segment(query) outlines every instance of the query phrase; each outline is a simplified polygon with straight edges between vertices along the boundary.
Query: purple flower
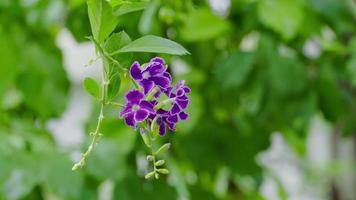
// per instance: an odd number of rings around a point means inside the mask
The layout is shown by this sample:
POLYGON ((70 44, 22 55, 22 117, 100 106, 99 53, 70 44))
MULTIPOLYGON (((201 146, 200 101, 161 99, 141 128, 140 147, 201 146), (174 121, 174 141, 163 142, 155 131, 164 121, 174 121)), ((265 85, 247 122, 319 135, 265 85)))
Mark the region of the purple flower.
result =
POLYGON ((157 57, 150 60, 148 64, 144 65, 143 70, 137 61, 133 63, 130 70, 130 74, 133 80, 137 82, 142 88, 129 91, 126 95, 126 104, 118 116, 125 119, 126 124, 133 127, 137 128, 137 123, 145 121, 149 124, 156 123, 159 127, 159 134, 163 136, 167 133, 167 130, 175 131, 176 124, 180 121, 187 120, 189 116, 185 111, 189 103, 189 99, 188 95, 191 91, 189 87, 185 85, 185 81, 180 81, 175 87, 171 85, 172 77, 167 71, 167 66, 162 58, 157 57), (152 97, 150 92, 154 87, 158 87, 159 89, 152 97), (165 100, 159 101, 161 95, 167 96, 165 100), (164 111, 163 107, 170 105, 170 109, 164 111))
POLYGON ((175 100, 171 109, 170 112, 173 115, 180 113, 182 110, 186 109, 189 103, 189 99, 187 95, 188 94, 191 92, 190 88, 184 85, 185 83, 185 81, 181 81, 177 84, 176 88, 176 92, 174 94, 173 89, 174 88, 170 88, 169 93, 168 91, 167 96, 169 96, 169 98, 174 98, 175 100))
POLYGON ((167 69, 163 59, 158 57, 151 59, 151 61, 147 64, 143 70, 140 68, 140 64, 137 61, 133 63, 130 69, 130 74, 132 78, 136 81, 142 86, 144 90, 144 94, 146 94, 155 86, 157 86, 163 91, 170 87, 171 82, 171 78, 170 74, 166 71, 167 69))
MULTIPOLYGON (((183 121, 188 119, 189 115, 184 111, 187 107, 189 103, 189 99, 187 95, 191 92, 190 88, 184 85, 185 81, 181 81, 177 84, 176 89, 174 93, 173 87, 171 87, 165 92, 169 98, 173 99, 172 107, 168 111, 161 109, 157 110, 156 114, 151 115, 150 118, 153 119, 157 116, 157 123, 159 126, 159 134, 161 135, 165 135, 167 131, 167 128, 171 130, 171 131, 175 131, 175 126, 178 122, 183 120, 183 121)), ((155 105, 157 104, 157 101, 155 101, 151 102, 155 105)))
POLYGON ((120 118, 125 118, 125 120, 126 124, 130 126, 135 127, 138 122, 141 122, 147 119, 150 113, 155 113, 153 106, 149 101, 144 100, 144 94, 138 90, 132 90, 127 93, 125 97, 126 99, 126 104, 122 111, 118 114, 120 118))

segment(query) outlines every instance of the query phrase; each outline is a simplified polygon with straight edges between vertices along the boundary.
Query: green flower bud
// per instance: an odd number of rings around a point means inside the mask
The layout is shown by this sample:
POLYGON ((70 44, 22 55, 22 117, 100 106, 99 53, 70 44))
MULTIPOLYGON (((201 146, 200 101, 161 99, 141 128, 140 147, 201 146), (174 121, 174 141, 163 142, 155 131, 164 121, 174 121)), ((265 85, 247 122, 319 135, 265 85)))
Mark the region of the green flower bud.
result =
POLYGON ((155 165, 156 166, 158 167, 164 165, 165 163, 165 161, 164 160, 160 160, 156 162, 155 165))
POLYGON ((151 178, 156 174, 155 171, 151 171, 153 172, 150 172, 145 175, 145 179, 150 179, 151 178))
POLYGON ((157 169, 158 172, 162 174, 169 174, 169 170, 167 169, 161 168, 163 169, 157 169))

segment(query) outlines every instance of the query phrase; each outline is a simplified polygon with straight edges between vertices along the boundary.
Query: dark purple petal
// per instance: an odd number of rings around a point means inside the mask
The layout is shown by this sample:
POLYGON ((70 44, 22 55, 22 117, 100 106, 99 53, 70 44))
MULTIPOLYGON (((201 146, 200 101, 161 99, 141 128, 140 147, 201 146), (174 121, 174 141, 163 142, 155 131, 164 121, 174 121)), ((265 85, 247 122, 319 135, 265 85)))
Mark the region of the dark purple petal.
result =
POLYGON ((174 103, 171 109, 170 113, 173 115, 174 115, 180 112, 181 110, 179 106, 177 105, 179 104, 174 103))
POLYGON ((179 81, 176 87, 176 89, 182 88, 184 85, 185 81, 184 80, 180 80, 182 81, 179 81))
POLYGON ((147 110, 143 109, 140 109, 136 111, 134 115, 134 119, 138 122, 141 122, 148 118, 149 112, 147 110))
POLYGON ((168 122, 173 123, 177 123, 178 121, 178 116, 176 115, 172 115, 168 117, 167 120, 168 122))
POLYGON ((136 125, 136 123, 134 119, 134 113, 128 113, 130 114, 126 115, 125 120, 126 124, 130 126, 135 127, 136 125))
POLYGON ((155 113, 150 113, 148 118, 152 120, 157 116, 155 113))
POLYGON ((148 78, 154 82, 154 83, 162 88, 168 88, 170 85, 170 80, 167 78, 163 76, 151 76, 153 77, 148 78))
POLYGON ((145 79, 139 82, 139 83, 144 89, 144 94, 147 94, 154 86, 154 82, 149 80, 145 80, 145 79))
POLYGON ((181 95, 183 96, 178 96, 177 99, 180 100, 187 101, 190 99, 186 96, 188 95, 181 95))
POLYGON ((142 72, 140 68, 140 65, 136 60, 131 66, 130 70, 130 74, 133 79, 137 81, 142 80, 142 72))
POLYGON ((157 62, 164 65, 165 63, 163 59, 159 57, 156 57, 152 59, 151 58, 150 62, 157 62))
POLYGON ((150 112, 150 113, 154 113, 155 112, 153 108, 154 107, 152 103, 148 101, 144 100, 139 103, 140 107, 141 108, 146 110, 150 112))
POLYGON ((185 86, 183 88, 186 94, 188 94, 192 91, 191 90, 189 87, 185 86))
POLYGON ((179 114, 179 118, 182 120, 187 120, 189 116, 188 114, 184 112, 180 112, 179 114))
POLYGON ((167 71, 163 73, 163 77, 164 76, 170 80, 171 82, 172 78, 169 72, 168 73, 167 71))
POLYGON ((171 98, 170 95, 171 95, 173 91, 173 87, 171 86, 167 87, 166 89, 162 90, 167 96, 171 98))
POLYGON ((171 131, 175 131, 176 130, 175 125, 174 123, 167 123, 168 126, 171 131))
POLYGON ((158 91, 155 95, 154 93, 154 98, 159 98, 162 92, 160 91, 158 91))
POLYGON ((184 100, 176 99, 176 103, 178 104, 181 109, 186 109, 189 103, 189 100, 184 100))
POLYGON ((184 95, 185 93, 184 89, 183 88, 179 88, 176 93, 177 96, 180 97, 184 95))
POLYGON ((129 91, 126 95, 126 98, 127 102, 134 104, 138 104, 141 100, 142 99, 144 98, 144 94, 138 90, 133 90, 129 91))
POLYGON ((166 68, 165 66, 157 62, 152 62, 154 63, 150 63, 150 65, 147 69, 149 72, 151 76, 153 76, 161 74, 164 72, 165 72, 166 68))
POLYGON ((172 93, 170 93, 169 98, 175 98, 176 97, 176 93, 175 95, 172 91, 172 93))
POLYGON ((157 114, 162 115, 164 116, 169 114, 169 112, 163 109, 159 109, 158 111, 157 109, 157 114))
POLYGON ((127 114, 131 112, 132 112, 132 105, 131 104, 127 104, 119 114, 120 119, 121 118, 127 114))
POLYGON ((159 133, 162 137, 163 136, 166 134, 166 128, 165 123, 161 122, 159 126, 159 133))

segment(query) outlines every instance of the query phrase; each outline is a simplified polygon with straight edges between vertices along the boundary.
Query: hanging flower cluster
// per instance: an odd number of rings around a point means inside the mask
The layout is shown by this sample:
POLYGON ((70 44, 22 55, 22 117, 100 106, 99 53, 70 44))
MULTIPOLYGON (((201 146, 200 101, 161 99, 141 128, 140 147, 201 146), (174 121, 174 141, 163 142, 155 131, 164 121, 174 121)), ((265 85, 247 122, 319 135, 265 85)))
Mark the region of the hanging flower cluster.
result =
POLYGON ((132 64, 130 71, 131 78, 135 81, 140 88, 128 91, 125 97, 126 103, 123 109, 119 114, 119 118, 124 118, 127 125, 136 128, 140 122, 147 122, 149 126, 155 125, 159 125, 159 134, 163 136, 167 133, 167 130, 175 131, 175 126, 179 121, 188 119, 188 115, 185 111, 189 103, 189 99, 188 95, 191 91, 189 87, 184 84, 184 81, 180 81, 176 86, 172 86, 172 78, 170 74, 167 70, 167 66, 162 58, 157 57, 150 60, 150 62, 142 66, 137 61, 132 64))

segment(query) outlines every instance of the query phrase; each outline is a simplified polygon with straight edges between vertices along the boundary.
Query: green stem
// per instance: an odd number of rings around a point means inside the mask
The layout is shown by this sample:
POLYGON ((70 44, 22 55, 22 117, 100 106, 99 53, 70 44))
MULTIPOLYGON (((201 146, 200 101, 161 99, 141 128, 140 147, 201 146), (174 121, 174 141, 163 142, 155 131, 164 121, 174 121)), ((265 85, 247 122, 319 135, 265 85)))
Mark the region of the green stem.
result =
POLYGON ((75 164, 74 165, 72 168, 73 171, 82 168, 85 164, 87 159, 91 153, 95 145, 98 141, 101 135, 100 131, 103 119, 104 119, 104 109, 106 102, 106 92, 108 84, 108 83, 104 67, 103 66, 102 73, 102 83, 101 92, 102 90, 100 106, 100 111, 97 123, 96 128, 94 133, 91 133, 92 137, 93 137, 91 142, 88 148, 84 154, 83 152, 83 155, 80 161, 75 164))
POLYGON ((116 102, 110 102, 106 103, 109 104, 113 106, 122 107, 124 107, 124 105, 120 103, 116 102))
POLYGON ((157 169, 155 164, 156 162, 156 157, 154 147, 154 142, 153 135, 152 137, 150 133, 149 136, 151 143, 150 147, 149 147, 151 152, 152 158, 153 171, 156 173, 154 175, 157 180, 159 177, 158 172, 157 174, 157 169))

